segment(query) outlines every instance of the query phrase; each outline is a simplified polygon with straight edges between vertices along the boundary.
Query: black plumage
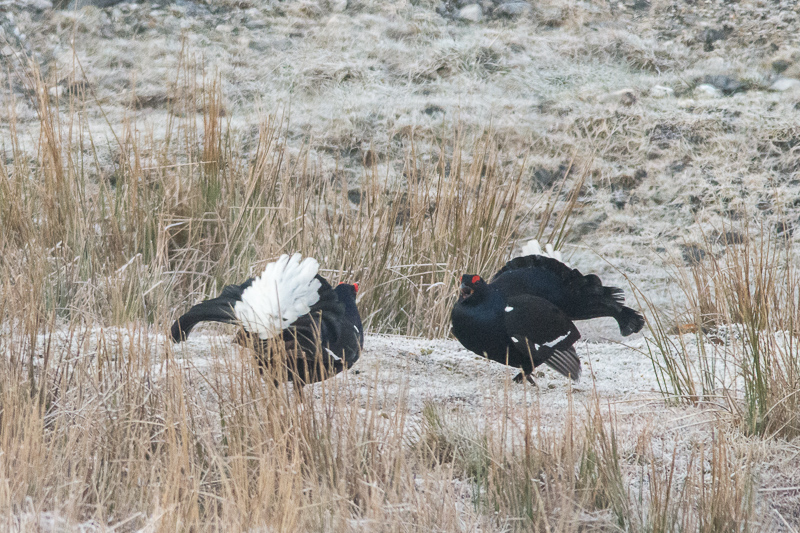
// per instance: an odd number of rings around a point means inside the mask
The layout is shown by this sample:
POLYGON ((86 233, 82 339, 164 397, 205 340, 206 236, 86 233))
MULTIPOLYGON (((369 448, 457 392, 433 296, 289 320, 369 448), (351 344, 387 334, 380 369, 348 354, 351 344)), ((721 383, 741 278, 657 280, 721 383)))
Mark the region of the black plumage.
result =
POLYGON ((621 288, 605 287, 596 275, 584 275, 555 259, 539 255, 512 258, 487 284, 479 275, 462 275, 461 293, 451 315, 454 336, 469 350, 521 370, 515 380, 531 379, 532 370, 541 364, 546 364, 564 375, 576 380, 580 377, 581 365, 573 345, 581 336, 573 321, 608 316, 615 318, 623 335, 629 335, 642 329, 644 320, 641 314, 623 304, 624 298, 621 288))
POLYGON ((593 274, 583 275, 578 269, 573 269, 556 259, 540 255, 529 255, 512 259, 491 278, 490 285, 505 294, 529 294, 549 301, 558 307, 572 320, 582 320, 603 317, 612 317, 617 321, 621 334, 627 336, 641 330, 644 325, 644 318, 640 313, 624 305, 624 294, 621 288, 604 286, 599 277, 593 274))
MULTIPOLYGON (((321 276, 316 275, 315 279, 319 281, 318 300, 307 313, 298 317, 276 337, 264 339, 242 325, 235 338, 237 343, 253 349, 262 368, 272 369, 276 361, 285 359, 288 379, 300 386, 322 380, 352 366, 359 359, 363 342, 363 327, 356 303, 357 285, 340 283, 335 289, 321 276)), ((174 322, 171 329, 171 335, 174 342, 182 342, 197 323, 205 321, 240 324, 235 311, 237 304, 241 302, 243 292, 252 285, 254 277, 239 285, 226 286, 219 297, 204 301, 196 305, 174 322)))

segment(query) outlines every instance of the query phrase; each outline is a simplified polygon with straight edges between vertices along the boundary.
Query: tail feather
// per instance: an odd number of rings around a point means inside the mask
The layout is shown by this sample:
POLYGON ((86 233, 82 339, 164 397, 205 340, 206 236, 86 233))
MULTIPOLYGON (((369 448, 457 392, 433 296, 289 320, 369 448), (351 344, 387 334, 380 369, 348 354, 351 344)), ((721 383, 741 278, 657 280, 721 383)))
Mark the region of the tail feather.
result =
POLYGON ((645 323, 643 315, 631 308, 623 306, 620 312, 614 317, 617 321, 622 335, 627 336, 640 331, 643 327, 645 323))
POLYGON ((611 299, 620 304, 623 304, 625 300, 624 291, 617 287, 604 287, 604 294, 605 298, 611 299))
POLYGON ((318 262, 312 258, 300 259, 300 254, 282 255, 277 261, 268 264, 260 277, 249 279, 244 284, 226 286, 219 297, 202 302, 194 306, 174 323, 171 330, 173 341, 178 342, 184 340, 193 327, 199 322, 206 321, 241 324, 248 332, 262 339, 266 339, 276 335, 293 323, 300 317, 307 314, 320 298, 318 291, 322 286, 322 278, 316 275, 319 268, 318 262))
POLYGON ((299 252, 291 256, 283 255, 276 261, 267 265, 263 273, 257 278, 242 292, 241 301, 234 306, 235 315, 246 329, 264 339, 274 336, 294 322, 299 317, 308 313, 319 298, 320 281, 316 277, 320 265, 315 259, 308 257, 301 261, 299 252))
POLYGON ((562 350, 553 350, 552 355, 544 363, 566 377, 570 378, 577 383, 581 375, 581 364, 574 347, 570 347, 562 350))
MULTIPOLYGON (((177 343, 183 341, 193 328, 197 324, 205 321, 227 323, 234 323, 238 322, 234 310, 234 306, 238 300, 226 295, 224 290, 223 295, 217 298, 204 301, 194 306, 186 313, 173 323, 171 330, 172 341, 177 343)), ((231 286, 233 289, 237 286, 231 286)))

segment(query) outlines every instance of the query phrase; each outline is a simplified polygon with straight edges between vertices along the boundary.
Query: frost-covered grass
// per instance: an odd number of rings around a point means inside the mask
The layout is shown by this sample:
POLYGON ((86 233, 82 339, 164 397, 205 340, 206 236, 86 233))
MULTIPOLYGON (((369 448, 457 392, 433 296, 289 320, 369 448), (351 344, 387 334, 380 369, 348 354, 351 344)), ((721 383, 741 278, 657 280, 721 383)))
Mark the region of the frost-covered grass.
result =
MULTIPOLYGON (((800 287, 796 253, 790 241, 762 232, 754 242, 746 240, 730 247, 725 255, 699 262, 690 268, 679 269, 675 278, 685 295, 678 324, 669 329, 658 319, 651 323, 653 341, 650 347, 662 388, 677 397, 694 402, 717 402, 735 414, 746 433, 795 438, 800 432, 797 395, 800 388, 800 356, 797 345, 800 287), (678 342, 668 334, 677 332, 696 337, 695 354, 680 336, 678 342)), ((747 234, 746 221, 738 232, 727 231, 722 237, 732 241, 735 235, 747 234)))
POLYGON ((73 324, 32 338, 4 335, 2 404, 3 474, 7 488, 0 501, 4 525, 15 531, 38 527, 62 531, 213 529, 262 529, 272 531, 458 531, 603 530, 620 527, 629 531, 746 529, 773 522, 754 515, 760 467, 754 449, 704 409, 666 409, 654 390, 652 377, 638 377, 649 365, 631 350, 581 343, 579 349, 597 381, 587 380, 578 386, 549 375, 538 376, 539 389, 512 383, 510 370, 466 352, 455 341, 368 335, 364 354, 356 367, 333 379, 308 387, 301 398, 288 386, 275 386, 259 372, 249 352, 230 343, 230 336, 199 331, 173 350, 166 337, 139 323, 122 328, 73 324), (617 392, 637 380, 646 390, 617 392))

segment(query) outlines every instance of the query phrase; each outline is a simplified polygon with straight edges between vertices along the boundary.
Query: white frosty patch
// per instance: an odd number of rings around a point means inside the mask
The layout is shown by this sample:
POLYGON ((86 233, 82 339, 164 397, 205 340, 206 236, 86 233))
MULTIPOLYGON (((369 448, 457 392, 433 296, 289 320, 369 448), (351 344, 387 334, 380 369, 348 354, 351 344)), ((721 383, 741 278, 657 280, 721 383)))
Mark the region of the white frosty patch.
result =
POLYGON ((319 263, 311 257, 300 260, 301 256, 297 253, 291 256, 284 254, 276 261, 267 265, 264 271, 242 294, 242 300, 234 306, 234 312, 237 318, 247 330, 258 335, 262 340, 272 337, 291 324, 299 317, 309 312, 311 307, 319 300, 318 291, 321 285, 315 278, 319 268, 319 263))
POLYGON ((505 307, 505 312, 511 312, 514 308, 512 306, 509 306, 505 307))
POLYGON ((326 353, 336 360, 338 361, 342 359, 333 352, 333 351, 328 348, 325 348, 326 353))
POLYGON ((547 342, 544 343, 544 345, 552 348, 553 347, 563 340, 567 338, 571 332, 569 330, 566 334, 559 337, 551 341, 547 342))
POLYGON ((357 326, 353 325, 355 326, 353 326, 357 334, 358 333, 360 332, 357 326))
POLYGON ((516 343, 518 343, 519 342, 517 338, 513 337, 511 337, 511 340, 516 343))

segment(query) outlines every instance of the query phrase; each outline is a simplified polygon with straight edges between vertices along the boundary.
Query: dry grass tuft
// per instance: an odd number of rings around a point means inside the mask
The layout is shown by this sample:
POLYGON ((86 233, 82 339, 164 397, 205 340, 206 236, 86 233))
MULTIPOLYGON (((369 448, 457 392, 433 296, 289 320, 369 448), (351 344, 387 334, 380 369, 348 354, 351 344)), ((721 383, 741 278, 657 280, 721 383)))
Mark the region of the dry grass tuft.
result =
MULTIPOLYGON (((738 230, 721 232, 722 251, 718 254, 707 254, 688 267, 678 268, 676 278, 686 300, 685 314, 676 319, 682 332, 694 335, 698 352, 693 356, 682 336, 675 339, 660 317, 650 323, 654 338, 651 354, 664 391, 695 402, 711 402, 721 404, 739 420, 747 433, 774 436, 795 437, 800 431, 797 392, 800 388, 800 365, 795 336, 798 331, 800 279, 796 266, 797 259, 791 243, 783 237, 770 235, 764 227, 752 229, 745 218, 738 230)), ((709 237, 704 244, 710 251, 715 244, 709 237)))

